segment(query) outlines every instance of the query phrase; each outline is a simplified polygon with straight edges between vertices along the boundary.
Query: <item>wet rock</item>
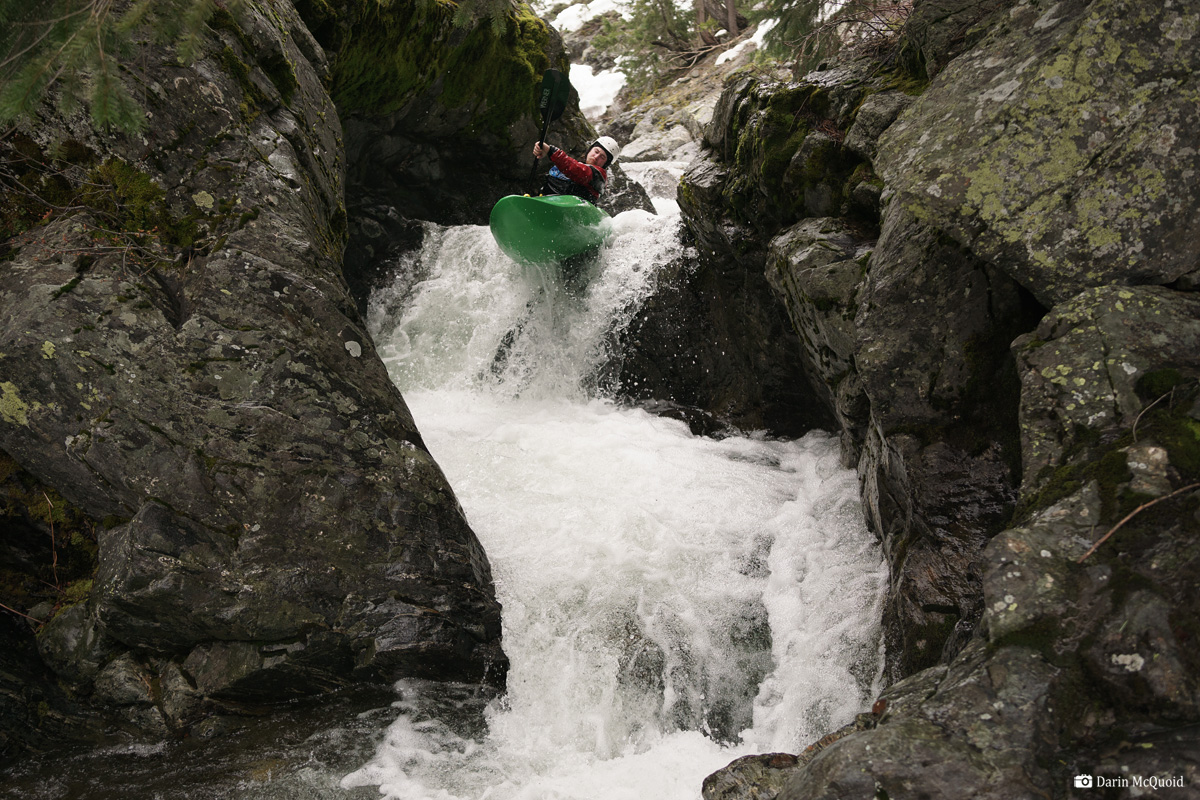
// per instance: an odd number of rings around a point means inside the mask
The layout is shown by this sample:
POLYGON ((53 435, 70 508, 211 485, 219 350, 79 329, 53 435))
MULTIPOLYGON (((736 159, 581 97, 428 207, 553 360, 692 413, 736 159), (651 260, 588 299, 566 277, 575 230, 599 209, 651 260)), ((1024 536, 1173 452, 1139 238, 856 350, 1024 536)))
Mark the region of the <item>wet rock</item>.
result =
POLYGON ((773 800, 778 794, 790 772, 800 762, 795 755, 784 753, 767 754, 747 756, 736 760, 721 770, 707 777, 702 785, 702 797, 706 800, 773 800))
POLYGON ((96 678, 94 690, 96 696, 105 702, 117 705, 152 705, 154 701, 151 682, 152 676, 144 669, 127 653, 112 660, 96 678))
POLYGON ((889 708, 876 727, 842 738, 820 752, 805 768, 792 774, 778 796, 779 800, 831 797, 830 789, 836 786, 839 794, 904 796, 914 786, 929 798, 1038 798, 1049 776, 1032 756, 1033 744, 1045 741, 1054 731, 1047 703, 1047 686, 1058 671, 1035 654, 1019 648, 1006 648, 986 659, 982 647, 972 647, 948 670, 938 668, 913 676, 884 692, 889 708))
POLYGON ((998 264, 1048 307, 1101 284, 1168 284, 1193 271, 1200 252, 1200 219, 1180 211, 1200 203, 1200 190, 1192 176, 1200 132, 1200 95, 1183 77, 1196 71, 1200 50, 1194 17, 1182 6, 1112 0, 1095 3, 1073 0, 1048 7, 1022 2, 979 45, 950 62, 930 87, 884 135, 879 146, 880 173, 913 215, 941 220, 945 231, 980 258, 998 264))
POLYGON ((866 261, 873 243, 859 238, 862 234, 838 219, 822 218, 803 221, 783 231, 771 241, 767 259, 766 274, 771 287, 785 304, 793 327, 802 341, 806 372, 819 380, 825 406, 833 411, 843 433, 844 457, 849 464, 856 464, 866 434, 867 406, 854 362, 857 336, 854 321, 858 306, 857 294, 865 279, 866 261))
POLYGON ((893 586, 887 614, 893 679, 937 662, 955 626, 973 626, 979 614, 978 575, 970 567, 987 540, 1004 528, 1014 507, 1019 460, 1016 409, 1019 386, 1006 342, 1033 325, 1041 311, 1007 276, 906 214, 902 206, 891 205, 857 302, 855 367, 870 405, 870 421, 859 468, 869 517, 892 561, 893 586))
POLYGON ((360 315, 366 317, 368 301, 372 292, 387 285, 394 279, 405 256, 419 250, 424 240, 425 231, 423 223, 404 218, 393 205, 354 205, 347 209, 350 221, 347 246, 344 254, 343 271, 360 315))
MULTIPOLYGON (((224 17, 203 43, 201 60, 189 68, 151 45, 144 52, 148 80, 172 89, 145 96, 154 121, 144 140, 105 135, 48 112, 25 135, 40 149, 69 138, 79 143, 94 182, 115 175, 140 189, 138 213, 155 215, 160 238, 145 246, 160 255, 97 244, 95 215, 57 216, 15 241, 0 282, 0 302, 9 312, 0 323, 0 450, 97 522, 98 567, 85 601, 60 611, 39 638, 45 668, 78 693, 78 701, 43 693, 54 713, 73 714, 81 735, 91 735, 93 717, 124 731, 159 737, 172 725, 195 720, 223 701, 270 703, 363 681, 389 684, 405 674, 502 683, 506 662, 499 645, 500 617, 486 557, 371 344, 340 269, 347 228, 339 115, 322 80, 328 65, 289 2, 245 7, 243 18, 224 17), (142 676, 163 688, 151 706, 125 704, 142 676), (284 54, 291 79, 266 74, 260 59, 284 54), (186 252, 170 237, 189 230, 186 252)), ((22 677, 31 686, 53 686, 56 680, 30 673, 22 677)), ((27 722, 20 707, 2 711, 3 722, 27 722)), ((45 730, 59 736, 71 726, 46 719, 45 730)), ((12 693, 13 703, 38 703, 40 698, 12 693)))
MULTIPOLYGON (((610 350, 617 355, 601 368, 596 381, 606 389, 629 401, 672 410, 700 423, 699 429, 765 430, 778 435, 797 436, 815 427, 827 428, 833 419, 814 393, 801 368, 799 342, 790 329, 783 309, 772 295, 760 268, 727 263, 720 268, 706 266, 720 263, 720 259, 695 261, 692 255, 664 267, 656 293, 646 301, 623 332, 619 345, 610 350)), ((731 250, 744 240, 733 225, 724 229, 731 250)))
POLYGON ((1130 429, 1146 405, 1137 388, 1146 376, 1167 368, 1182 377, 1200 378, 1200 296, 1156 287, 1099 287, 1086 291, 1051 311, 1033 332, 1014 341, 1013 346, 1019 360, 1022 385, 1021 440, 1026 470, 1022 491, 1032 493, 1086 443, 1115 438, 1120 430, 1130 429))

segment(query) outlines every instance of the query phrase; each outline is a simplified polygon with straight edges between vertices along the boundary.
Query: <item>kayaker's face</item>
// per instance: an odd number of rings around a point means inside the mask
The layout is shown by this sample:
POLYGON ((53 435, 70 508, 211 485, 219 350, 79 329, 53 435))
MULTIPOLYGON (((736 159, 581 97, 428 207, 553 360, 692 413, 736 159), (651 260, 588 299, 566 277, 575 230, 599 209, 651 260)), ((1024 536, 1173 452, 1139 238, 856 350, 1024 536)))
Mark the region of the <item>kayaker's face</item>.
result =
POLYGON ((599 145, 592 147, 588 152, 586 158, 586 163, 592 166, 601 167, 605 167, 607 160, 607 156, 605 152, 599 145))

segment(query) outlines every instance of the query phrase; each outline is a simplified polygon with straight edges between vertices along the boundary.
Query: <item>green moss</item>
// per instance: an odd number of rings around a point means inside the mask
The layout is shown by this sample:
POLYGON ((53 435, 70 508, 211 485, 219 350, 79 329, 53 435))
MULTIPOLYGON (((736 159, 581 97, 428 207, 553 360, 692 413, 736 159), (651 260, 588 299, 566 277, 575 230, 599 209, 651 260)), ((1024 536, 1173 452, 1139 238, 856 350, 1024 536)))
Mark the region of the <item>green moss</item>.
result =
POLYGON ((1078 491, 1094 479, 1099 482, 1102 501, 1102 520, 1111 519, 1113 510, 1117 507, 1116 491, 1117 485, 1131 480, 1132 476, 1129 472, 1125 456, 1113 448, 1101 455, 1098 460, 1081 463, 1072 463, 1056 468, 1047 467, 1039 477, 1042 488, 1019 505, 1015 518, 1019 520, 1026 520, 1032 513, 1046 508, 1078 491))
POLYGON ((256 220, 260 214, 260 209, 256 207, 245 212, 239 216, 237 223, 237 228, 240 229, 242 228, 251 221, 256 220))
POLYGON ((844 193, 848 196, 855 188, 864 183, 873 186, 882 190, 884 187, 884 182, 874 171, 870 162, 864 162, 855 167, 845 185, 844 193))
POLYGON ((61 603, 65 606, 76 604, 85 600, 90 596, 94 583, 93 578, 89 578, 72 582, 66 586, 61 595, 61 603))
POLYGON ((920 96, 928 87, 930 82, 923 65, 912 64, 907 66, 902 66, 883 74, 885 88, 899 91, 909 96, 920 96))
POLYGON ((268 98, 251 79, 251 68, 231 47, 227 46, 216 54, 216 59, 230 75, 236 79, 242 92, 242 100, 238 105, 245 122, 252 122, 268 104, 268 98))
POLYGON ((475 105, 474 132, 487 131, 506 137, 508 128, 515 119, 535 113, 541 74, 551 65, 546 54, 550 35, 547 26, 523 4, 508 13, 500 33, 487 21, 467 30, 454 27, 455 4, 446 2, 380 4, 361 0, 356 13, 347 12, 351 33, 344 37, 333 66, 333 98, 341 111, 383 115, 397 111, 441 81, 441 93, 437 101, 451 109, 475 105))
POLYGON ((207 214, 204 210, 193 208, 188 214, 176 215, 170 207, 165 190, 144 173, 129 163, 116 158, 111 158, 87 173, 74 203, 85 207, 100 219, 102 229, 93 233, 94 238, 119 246, 146 248, 142 250, 130 250, 129 257, 141 267, 164 266, 169 262, 151 259, 147 254, 154 242, 163 245, 166 250, 190 248, 204 235, 223 221, 225 216, 207 214))
POLYGON ((1144 400, 1155 401, 1185 383, 1185 379, 1178 369, 1167 368, 1148 372, 1139 378, 1135 388, 1138 393, 1144 400))
POLYGON ((98 549, 94 522, 85 514, 22 468, 7 454, 0 450, 0 536, 8 559, 0 570, 0 602, 23 613, 46 599, 58 604, 76 602, 89 592, 98 561, 98 549))
POLYGON ((209 22, 210 27, 233 37, 240 47, 243 55, 239 55, 228 45, 217 54, 217 59, 228 72, 236 78, 243 93, 245 104, 252 120, 265 105, 266 97, 251 80, 251 68, 244 59, 253 57, 278 90, 284 104, 290 104, 298 83, 293 66, 282 52, 276 51, 259 57, 259 51, 248 38, 233 16, 225 8, 217 8, 209 22))
POLYGON ((1200 423, 1183 415, 1176 414, 1167 416, 1156 425, 1155 438, 1161 445, 1167 449, 1170 462, 1190 483, 1200 480, 1200 423))
POLYGON ((299 85, 292 65, 281 51, 260 61, 260 65, 279 92, 285 105, 290 104, 299 85))
MULTIPOLYGON (((1104 441, 1097 432, 1079 425, 1073 435, 1074 444, 1063 456, 1064 463, 1057 467, 1045 467, 1037 479, 1043 488, 1021 502, 1016 518, 1022 520, 1074 493, 1094 479, 1099 484, 1102 506, 1102 523, 1111 524, 1150 498, 1121 488, 1132 479, 1123 450, 1138 442, 1153 442, 1166 449, 1170 465, 1176 470, 1181 485, 1200 481, 1200 424, 1186 413, 1200 392, 1194 379, 1171 384, 1177 394, 1174 404, 1160 403, 1146 409, 1138 423, 1136 436, 1131 428, 1114 441, 1104 441)), ((1147 393, 1152 394, 1162 388, 1161 377, 1151 378, 1147 393)))
POLYGON ((843 133, 829 116, 832 106, 828 90, 809 84, 781 86, 771 81, 749 78, 738 88, 726 134, 726 159, 735 166, 721 193, 737 219, 760 229, 775 229, 811 214, 835 213, 844 200, 846 179, 857 162, 845 156, 840 143, 843 133), (810 139, 817 130, 825 136, 810 139), (797 158, 803 150, 805 158, 797 158))
POLYGON ((244 51, 248 53, 254 53, 255 49, 232 15, 226 8, 218 6, 209 19, 208 24, 213 30, 230 34, 236 39, 244 51))
POLYGON ((164 214, 165 191, 147 175, 122 160, 110 158, 90 173, 85 189, 81 192, 80 201, 86 205, 120 220, 120 229, 126 231, 148 230, 159 223, 164 214))

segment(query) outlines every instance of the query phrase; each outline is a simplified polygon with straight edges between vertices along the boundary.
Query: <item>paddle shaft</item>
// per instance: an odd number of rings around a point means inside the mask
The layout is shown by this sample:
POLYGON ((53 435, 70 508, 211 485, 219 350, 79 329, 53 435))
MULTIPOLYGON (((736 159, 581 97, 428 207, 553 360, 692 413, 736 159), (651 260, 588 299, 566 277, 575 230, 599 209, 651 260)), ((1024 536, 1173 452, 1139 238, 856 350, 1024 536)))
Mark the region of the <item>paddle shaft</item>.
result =
MULTIPOLYGON (((539 104, 539 109, 542 115, 543 125, 538 142, 539 145, 544 143, 550 123, 561 115, 566 106, 567 94, 570 90, 570 86, 564 75, 557 70, 549 69, 543 75, 542 93, 539 104), (566 91, 562 91, 565 85, 566 91)), ((535 156, 529 180, 531 185, 536 177, 539 158, 535 156)))
MULTIPOLYGON (((544 143, 551 120, 549 114, 545 114, 545 119, 538 142, 539 145, 544 143)), ((529 180, 531 184, 536 177, 537 168, 540 160, 539 158, 535 156, 529 180)))

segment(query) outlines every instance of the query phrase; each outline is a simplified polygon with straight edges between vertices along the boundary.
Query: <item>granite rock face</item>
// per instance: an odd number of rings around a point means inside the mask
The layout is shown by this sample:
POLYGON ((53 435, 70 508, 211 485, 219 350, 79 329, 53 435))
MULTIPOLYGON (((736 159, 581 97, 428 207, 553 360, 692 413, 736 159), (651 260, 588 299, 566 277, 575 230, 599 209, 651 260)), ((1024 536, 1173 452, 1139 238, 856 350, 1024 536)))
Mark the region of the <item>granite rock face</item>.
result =
POLYGON ((10 141, 5 157, 55 166, 78 194, 80 213, 53 213, 6 244, 0 286, 0 448, 53 507, 65 502, 86 520, 98 547, 93 576, 74 585, 75 594, 28 615, 44 622, 35 641, 25 624, 4 628, 14 656, 1 688, 5 751, 63 735, 86 736, 114 726, 150 738, 184 731, 209 714, 326 691, 360 681, 388 683, 407 675, 502 684, 507 662, 500 648, 500 617, 487 558, 374 349, 340 270, 347 231, 344 152, 339 113, 325 84, 338 73, 291 4, 282 0, 215 15, 197 63, 182 67, 170 52, 147 46, 140 62, 151 124, 143 138, 93 131, 82 118, 46 114, 10 141), (26 736, 31 719, 46 724, 47 737, 26 736))
POLYGON ((869 523, 880 536, 893 573, 885 620, 889 682, 870 721, 838 734, 780 776, 745 779, 754 770, 739 764, 709 780, 729 797, 1070 797, 1074 774, 1171 778, 1180 798, 1197 796, 1196 696, 1200 680, 1200 609, 1186 587, 1200 576, 1195 543, 1200 527, 1200 373, 1197 361, 1195 170, 1200 166, 1191 78, 1200 64, 1200 18, 1186 4, 1141 2, 968 2, 930 0, 916 3, 905 42, 930 80, 915 97, 897 98, 853 61, 784 85, 749 78, 729 86, 708 135, 711 180, 685 182, 692 227, 724 210, 769 241, 763 268, 798 335, 805 372, 838 421, 847 463, 857 464, 869 523), (798 95, 822 113, 814 125, 842 148, 818 168, 791 171, 837 188, 827 176, 849 174, 831 214, 801 188, 771 185, 771 165, 793 164, 812 136, 812 124, 787 127, 769 113, 798 95))
POLYGON ((943 230, 983 259, 1000 264, 1046 306, 1062 302, 1088 287, 1113 283, 1170 283, 1195 270, 1200 244, 1200 218, 1185 211, 1200 202, 1193 174, 1200 130, 1200 97, 1189 79, 1198 67, 1196 14, 1186 4, 1071 0, 1054 4, 1018 2, 984 41, 946 66, 927 91, 880 140, 878 164, 896 199, 918 217, 936 219, 943 230))

